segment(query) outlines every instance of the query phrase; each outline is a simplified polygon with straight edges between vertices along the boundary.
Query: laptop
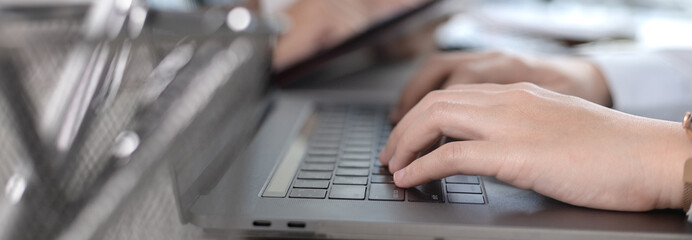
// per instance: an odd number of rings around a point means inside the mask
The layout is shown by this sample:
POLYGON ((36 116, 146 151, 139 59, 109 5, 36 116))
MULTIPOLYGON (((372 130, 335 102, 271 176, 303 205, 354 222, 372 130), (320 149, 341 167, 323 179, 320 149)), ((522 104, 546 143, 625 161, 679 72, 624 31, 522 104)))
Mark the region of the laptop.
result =
MULTIPOLYGON (((208 234, 222 238, 255 237, 363 239, 692 239, 692 227, 679 211, 656 211, 636 213, 595 210, 568 205, 527 190, 513 187, 491 177, 464 175, 452 176, 409 189, 400 189, 393 184, 392 176, 376 159, 392 128, 386 117, 388 109, 396 101, 396 93, 362 90, 271 90, 269 78, 269 38, 254 35, 237 38, 227 49, 235 54, 232 70, 233 80, 222 86, 208 104, 171 147, 168 155, 181 220, 205 229, 208 234)), ((207 43, 199 46, 192 59, 211 59, 205 63, 213 65, 216 58, 209 58, 228 46, 221 44, 207 43)), ((194 78, 195 72, 182 67, 177 78, 194 78)), ((376 78, 373 72, 363 72, 351 78, 376 78)))

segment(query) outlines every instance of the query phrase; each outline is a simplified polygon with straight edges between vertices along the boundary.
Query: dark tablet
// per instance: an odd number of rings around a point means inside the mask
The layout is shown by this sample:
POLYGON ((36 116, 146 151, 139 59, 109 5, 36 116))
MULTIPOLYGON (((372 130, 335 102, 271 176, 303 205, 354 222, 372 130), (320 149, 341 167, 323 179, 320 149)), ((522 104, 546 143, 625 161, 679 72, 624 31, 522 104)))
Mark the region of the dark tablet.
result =
POLYGON ((281 86, 285 86, 292 83, 301 77, 321 67, 331 60, 359 48, 367 45, 384 35, 390 33, 412 16, 419 14, 442 0, 429 0, 415 6, 378 22, 372 25, 359 33, 352 36, 333 47, 326 49, 320 51, 307 58, 280 71, 272 73, 272 79, 281 86))

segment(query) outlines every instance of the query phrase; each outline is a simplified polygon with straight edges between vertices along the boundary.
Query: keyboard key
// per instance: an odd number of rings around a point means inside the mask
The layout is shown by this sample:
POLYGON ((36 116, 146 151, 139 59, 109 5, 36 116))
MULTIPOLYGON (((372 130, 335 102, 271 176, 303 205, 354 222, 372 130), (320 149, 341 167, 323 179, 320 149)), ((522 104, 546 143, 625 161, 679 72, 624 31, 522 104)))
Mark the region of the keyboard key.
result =
POLYGON ((319 117, 319 123, 338 123, 345 124, 347 115, 344 113, 321 113, 319 117))
POLYGON ((371 118, 378 117, 379 114, 382 110, 373 107, 369 105, 361 105, 359 108, 350 112, 348 112, 352 115, 358 116, 362 118, 371 118))
POLYGON ((324 112, 320 114, 319 115, 319 122, 322 123, 335 123, 333 122, 345 123, 345 122, 347 115, 345 112, 324 112))
POLYGON ((480 182, 478 176, 460 175, 456 175, 454 176, 453 176, 445 178, 446 182, 449 183, 453 183, 472 184, 479 184, 480 182))
POLYGON ((364 147, 354 146, 348 147, 348 146, 344 148, 344 152, 348 154, 353 154, 357 155, 358 154, 362 154, 370 156, 370 154, 372 151, 373 150, 369 147, 364 147))
POLYGON ((334 179, 333 184, 342 185, 367 185, 368 179, 367 177, 352 177, 340 176, 336 176, 334 179))
POLYGON ((341 115, 345 116, 348 112, 348 107, 343 105, 321 105, 318 107, 318 111, 320 116, 327 115, 341 115))
POLYGON ((376 160, 375 162, 374 160, 373 166, 379 167, 383 167, 382 163, 378 160, 376 160))
POLYGON ((377 111, 373 109, 367 109, 365 110, 360 109, 353 111, 349 112, 349 115, 351 115, 351 117, 358 119, 376 119, 377 117, 377 111))
MULTIPOLYGON (((333 152, 337 152, 339 151, 339 147, 326 147, 321 146, 317 147, 309 147, 308 154, 309 154, 314 151, 323 152, 321 151, 328 152, 326 151, 333 152)), ((320 155, 318 154, 311 154, 314 155, 320 155)), ((329 155, 331 155, 330 153, 329 155)))
POLYGON ((370 184, 370 192, 369 199, 372 200, 395 201, 403 201, 405 193, 403 189, 397 187, 393 184, 370 184))
POLYGON ((343 116, 338 118, 332 118, 324 119, 317 124, 316 131, 332 129, 339 130, 344 130, 346 121, 343 116))
POLYGON ((336 175, 339 176, 368 176, 369 174, 369 170, 365 168, 340 168, 336 170, 336 175))
POLYGON ((447 192, 452 193, 466 193, 481 194, 482 192, 480 185, 462 184, 446 184, 447 192))
POLYGON ((453 203, 474 204, 484 204, 485 202, 482 194, 466 194, 454 193, 450 193, 448 194, 449 202, 453 203))
POLYGON ((350 109, 352 114, 369 115, 377 114, 379 110, 376 105, 358 105, 350 109))
POLYGON ((371 138, 366 138, 348 137, 344 137, 345 142, 347 143, 351 143, 355 145, 356 145, 360 144, 361 146, 365 145, 366 146, 371 146, 375 139, 371 138))
POLYGON ((373 138, 373 134, 371 133, 364 133, 358 132, 356 133, 352 132, 351 132, 346 135, 348 139, 358 139, 369 140, 373 138))
POLYGON ((346 147, 368 147, 368 148, 372 146, 372 142, 370 141, 348 141, 344 144, 346 144, 346 147))
POLYGON ((366 187, 364 186, 337 185, 333 185, 331 189, 329 196, 330 199, 345 199, 360 200, 364 200, 365 198, 366 187))
POLYGON ((336 148, 334 149, 309 149, 308 151, 308 155, 311 156, 336 156, 338 153, 338 149, 336 148))
POLYGON ((349 138, 345 138, 345 142, 349 144, 352 144, 362 146, 368 146, 366 147, 372 146, 373 142, 374 142, 373 139, 369 138, 357 138, 347 137, 349 138))
POLYGON ((372 118, 372 117, 377 115, 378 111, 376 109, 365 106, 359 106, 359 108, 351 111, 350 114, 354 116, 357 116, 361 118, 372 118))
POLYGON ((372 119, 366 119, 368 120, 358 121, 352 121, 347 123, 348 126, 351 127, 366 127, 375 128, 377 125, 376 120, 372 119))
POLYGON ((327 190, 325 189, 305 189, 293 188, 289 196, 291 198, 306 198, 321 199, 325 198, 327 190))
POLYGON ((341 135, 313 135, 311 139, 312 142, 326 141, 329 142, 337 142, 341 140, 341 135))
POLYGON ((369 154, 360 154, 344 153, 341 157, 341 159, 348 160, 354 160, 359 161, 357 160, 364 161, 370 161, 371 157, 372 156, 368 153, 369 154))
POLYGON ((327 189, 329 185, 329 181, 327 180, 305 180, 297 179, 292 187, 297 188, 306 188, 323 189, 327 189))
MULTIPOLYGON (((372 173, 376 175, 391 175, 391 174, 387 168, 388 167, 376 166, 372 168, 372 173)), ((377 164, 380 161, 376 161, 377 164)))
POLYGON ((325 112, 320 112, 318 116, 319 116, 320 123, 321 122, 330 122, 334 121, 345 120, 347 116, 347 112, 343 111, 329 111, 325 112))
POLYGON ((331 120, 326 120, 319 123, 317 127, 317 128, 321 130, 324 129, 338 129, 340 130, 344 128, 344 126, 343 125, 345 120, 335 120, 329 119, 331 120))
POLYGON ((373 175, 371 178, 371 182, 374 183, 394 183, 393 178, 393 176, 389 175, 373 175))
POLYGON ((332 163, 336 162, 337 157, 335 156, 307 156, 305 160, 306 163, 332 163))
POLYGON ((333 128, 325 128, 316 130, 313 134, 314 135, 340 135, 343 133, 343 129, 339 128, 335 128, 331 127, 333 128))
POLYGON ((361 134, 366 134, 364 133, 370 134, 374 133, 376 130, 376 128, 374 127, 353 127, 349 129, 349 132, 361 134))
POLYGON ((323 180, 327 180, 331 179, 332 173, 333 172, 313 171, 301 171, 298 176, 298 179, 310 179, 323 180))
POLYGON ((418 186, 414 188, 407 189, 408 197, 409 201, 414 202, 444 202, 443 191, 441 181, 437 180, 418 186))
POLYGON ((332 163, 306 163, 305 165, 304 163, 301 169, 302 170, 322 171, 330 171, 334 170, 334 164, 332 163))
POLYGON ((318 114, 319 118, 319 122, 344 122, 345 124, 345 121, 348 115, 347 112, 322 112, 318 114))
POLYGON ((318 104, 317 109, 320 113, 326 114, 330 114, 339 113, 344 114, 346 113, 348 109, 347 106, 341 105, 319 105, 318 104))
POLYGON ((366 161, 370 161, 371 159, 371 155, 372 151, 369 150, 367 151, 356 152, 352 151, 343 151, 342 157, 341 158, 345 160, 353 160, 366 161))
POLYGON ((354 168, 369 168, 370 166, 370 162, 368 161, 347 161, 343 160, 339 162, 339 167, 354 168))
POLYGON ((338 149, 340 145, 339 142, 314 142, 309 144, 309 147, 313 149, 327 148, 330 149, 338 149))

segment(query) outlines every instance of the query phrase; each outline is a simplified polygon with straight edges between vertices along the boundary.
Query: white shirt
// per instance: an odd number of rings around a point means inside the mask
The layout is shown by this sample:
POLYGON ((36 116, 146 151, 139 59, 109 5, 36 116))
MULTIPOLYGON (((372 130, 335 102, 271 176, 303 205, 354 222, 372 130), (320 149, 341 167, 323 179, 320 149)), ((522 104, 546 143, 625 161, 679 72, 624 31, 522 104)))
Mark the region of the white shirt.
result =
POLYGON ((600 67, 607 81, 613 101, 613 108, 625 112, 636 115, 679 122, 687 111, 692 111, 692 49, 664 50, 651 52, 597 56, 593 58, 600 67))

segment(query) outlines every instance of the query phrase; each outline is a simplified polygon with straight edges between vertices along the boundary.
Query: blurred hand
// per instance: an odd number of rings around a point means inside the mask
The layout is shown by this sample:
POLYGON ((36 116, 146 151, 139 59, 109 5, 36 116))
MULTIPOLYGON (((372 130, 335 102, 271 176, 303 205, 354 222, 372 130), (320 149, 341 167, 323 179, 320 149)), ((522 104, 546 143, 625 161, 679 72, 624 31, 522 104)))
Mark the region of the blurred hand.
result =
POLYGON ((574 205, 603 209, 633 211, 668 208, 680 208, 682 204, 682 171, 684 160, 692 154, 689 141, 678 123, 643 118, 619 112, 579 98, 550 91, 529 83, 507 84, 474 84, 456 85, 429 93, 405 115, 394 129, 386 146, 380 155, 380 161, 393 172, 396 185, 403 188, 412 187, 433 180, 458 174, 493 176, 500 180, 520 188, 531 189, 546 196, 574 205), (417 159, 417 154, 436 142, 442 135, 465 141, 450 142, 417 159))
POLYGON ((426 0, 380 0, 376 1, 368 0, 299 0, 285 12, 292 22, 287 34, 282 35, 277 43, 274 55, 274 68, 280 70, 293 64, 323 49, 331 47, 358 33, 377 21, 426 0))
POLYGON ((457 53, 445 53, 430 57, 404 89, 397 105, 391 113, 390 117, 392 121, 396 122, 424 96, 430 91, 457 84, 490 83, 505 84, 523 82, 530 82, 545 88, 565 94, 579 97, 606 106, 612 106, 612 101, 608 87, 599 69, 592 63, 585 59, 562 57, 524 57, 498 52, 489 52, 477 53, 459 52, 457 53))

